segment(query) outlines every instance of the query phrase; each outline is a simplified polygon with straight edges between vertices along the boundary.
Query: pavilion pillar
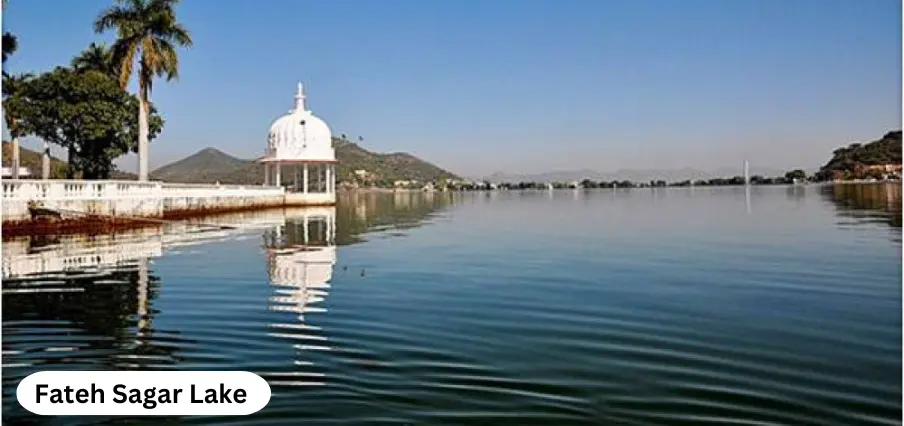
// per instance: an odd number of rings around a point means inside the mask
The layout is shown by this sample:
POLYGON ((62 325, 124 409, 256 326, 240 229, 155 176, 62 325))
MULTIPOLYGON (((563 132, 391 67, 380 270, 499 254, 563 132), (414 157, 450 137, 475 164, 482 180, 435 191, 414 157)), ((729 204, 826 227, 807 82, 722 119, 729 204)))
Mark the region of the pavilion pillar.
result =
POLYGON ((303 216, 303 235, 304 245, 307 246, 309 241, 309 224, 308 215, 303 216))
POLYGON ((303 163, 303 193, 306 194, 308 193, 309 180, 309 176, 308 163, 303 163))
POLYGON ((264 163, 264 186, 269 186, 270 184, 270 164, 268 163, 264 163))
POLYGON ((18 137, 11 137, 12 153, 11 176, 12 179, 19 179, 20 161, 20 149, 18 139, 18 137))
POLYGON ((42 163, 42 179, 46 180, 50 178, 50 151, 49 144, 45 141, 43 142, 42 163))
POLYGON ((281 186, 281 165, 278 161, 275 165, 276 166, 275 177, 275 182, 276 186, 281 186))
POLYGON ((327 245, 333 245, 335 227, 334 226, 335 214, 332 214, 327 217, 326 223, 327 235, 327 245))
POLYGON ((328 164, 325 171, 326 175, 326 191, 328 194, 332 192, 332 178, 331 180, 332 172, 332 165, 328 164))
POLYGON ((332 244, 335 244, 336 240, 336 218, 335 209, 333 214, 330 217, 331 229, 330 233, 331 239, 332 244))
MULTIPOLYGON (((137 313, 139 318, 137 330, 137 337, 144 337, 148 324, 148 300, 149 278, 149 260, 147 257, 139 259, 137 296, 138 300, 137 313)), ((136 343, 142 344, 143 340, 137 340, 136 343)))
POLYGON ((294 173, 293 182, 293 187, 295 192, 299 191, 298 190, 299 180, 299 169, 296 163, 293 168, 294 173))

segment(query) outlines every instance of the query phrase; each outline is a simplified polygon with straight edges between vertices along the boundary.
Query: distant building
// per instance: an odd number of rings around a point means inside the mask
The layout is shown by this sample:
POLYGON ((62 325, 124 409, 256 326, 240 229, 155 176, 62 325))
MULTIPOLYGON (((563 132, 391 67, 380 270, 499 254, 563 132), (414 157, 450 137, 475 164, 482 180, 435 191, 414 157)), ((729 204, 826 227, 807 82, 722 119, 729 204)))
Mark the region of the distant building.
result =
POLYGON ((902 171, 902 164, 883 164, 879 165, 874 165, 866 166, 866 169, 872 171, 879 171, 887 173, 893 173, 902 171))

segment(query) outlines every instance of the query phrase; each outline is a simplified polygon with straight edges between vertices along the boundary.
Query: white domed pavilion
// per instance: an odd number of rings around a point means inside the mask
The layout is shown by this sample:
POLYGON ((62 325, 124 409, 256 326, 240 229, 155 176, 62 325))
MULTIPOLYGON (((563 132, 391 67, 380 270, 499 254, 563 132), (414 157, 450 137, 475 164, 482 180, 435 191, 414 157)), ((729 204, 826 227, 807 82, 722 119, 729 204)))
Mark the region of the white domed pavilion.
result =
POLYGON ((335 168, 338 163, 332 143, 332 135, 329 126, 307 108, 303 85, 299 82, 295 98, 295 108, 273 122, 269 131, 267 144, 264 155, 260 160, 265 166, 264 186, 274 185, 286 188, 286 203, 301 205, 329 205, 335 203, 335 168))

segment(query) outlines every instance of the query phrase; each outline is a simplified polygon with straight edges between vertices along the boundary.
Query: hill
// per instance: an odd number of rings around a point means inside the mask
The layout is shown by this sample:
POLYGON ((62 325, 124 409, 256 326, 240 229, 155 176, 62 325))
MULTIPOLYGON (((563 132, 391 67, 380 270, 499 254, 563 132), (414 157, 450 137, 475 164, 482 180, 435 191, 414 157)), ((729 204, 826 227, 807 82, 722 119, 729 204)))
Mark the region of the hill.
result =
MULTIPOLYGON (((24 147, 20 146, 20 165, 29 169, 32 178, 41 178, 41 153, 24 147)), ((51 155, 50 164, 50 179, 65 179, 68 165, 67 162, 51 155)), ((2 141, 2 162, 5 168, 12 164, 12 146, 8 141, 2 141)), ((132 173, 118 171, 111 172, 111 179, 124 180, 135 180, 138 176, 132 173)), ((74 177, 79 178, 79 176, 74 177)))
MULTIPOLYGON (((40 152, 25 148, 20 145, 20 166, 28 168, 32 178, 39 178, 41 175, 42 154, 40 152)), ((57 179, 64 179, 66 175, 67 163, 55 157, 51 156, 50 178, 57 179)), ((10 167, 12 163, 12 147, 10 142, 2 141, 2 162, 4 167, 10 167)))
MULTIPOLYGON (((369 180, 375 183, 386 185, 396 180, 410 180, 427 181, 448 178, 457 178, 454 174, 407 153, 392 153, 384 154, 371 152, 350 141, 334 138, 334 145, 339 162, 338 177, 340 181, 348 182, 356 180, 354 170, 366 170, 370 176, 369 180)), ((237 158, 213 148, 206 148, 190 156, 152 171, 149 177, 153 180, 192 183, 257 184, 263 183, 263 165, 249 160, 237 158)))
POLYGON ((251 165, 250 161, 244 160, 231 156, 213 148, 205 148, 195 154, 172 163, 166 165, 152 171, 150 176, 151 180, 160 180, 172 182, 214 182, 219 181, 223 183, 249 183, 242 179, 242 174, 237 174, 230 179, 232 174, 251 165))
POLYGON ((342 181, 350 181, 354 179, 354 170, 366 170, 369 174, 373 174, 376 181, 392 182, 396 180, 405 180, 432 181, 444 179, 458 179, 458 176, 431 163, 423 160, 408 153, 388 153, 384 154, 371 152, 350 141, 339 139, 333 139, 337 157, 340 162, 338 175, 342 181))
POLYGON ((835 150, 831 159, 820 169, 819 174, 824 177, 843 178, 863 178, 870 172, 871 167, 891 165, 901 166, 902 162, 902 132, 899 130, 886 133, 882 138, 866 144, 853 143, 845 147, 841 147, 835 150))

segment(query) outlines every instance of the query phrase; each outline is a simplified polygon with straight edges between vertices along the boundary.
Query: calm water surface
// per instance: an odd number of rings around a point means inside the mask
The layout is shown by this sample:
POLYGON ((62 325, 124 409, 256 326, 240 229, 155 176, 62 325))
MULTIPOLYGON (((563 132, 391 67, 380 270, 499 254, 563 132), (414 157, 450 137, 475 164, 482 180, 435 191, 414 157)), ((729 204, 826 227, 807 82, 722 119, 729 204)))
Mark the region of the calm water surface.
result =
POLYGON ((337 208, 262 212, 204 220, 243 224, 239 231, 186 232, 198 228, 186 225, 93 239, 51 238, 7 241, 3 246, 3 424, 375 424, 838 425, 901 424, 901 186, 839 186, 610 190, 472 194, 359 194, 344 196, 337 208), (148 419, 42 418, 27 414, 14 399, 18 381, 34 371, 74 369, 237 369, 257 372, 270 382, 274 394, 267 408, 250 417, 148 419))

